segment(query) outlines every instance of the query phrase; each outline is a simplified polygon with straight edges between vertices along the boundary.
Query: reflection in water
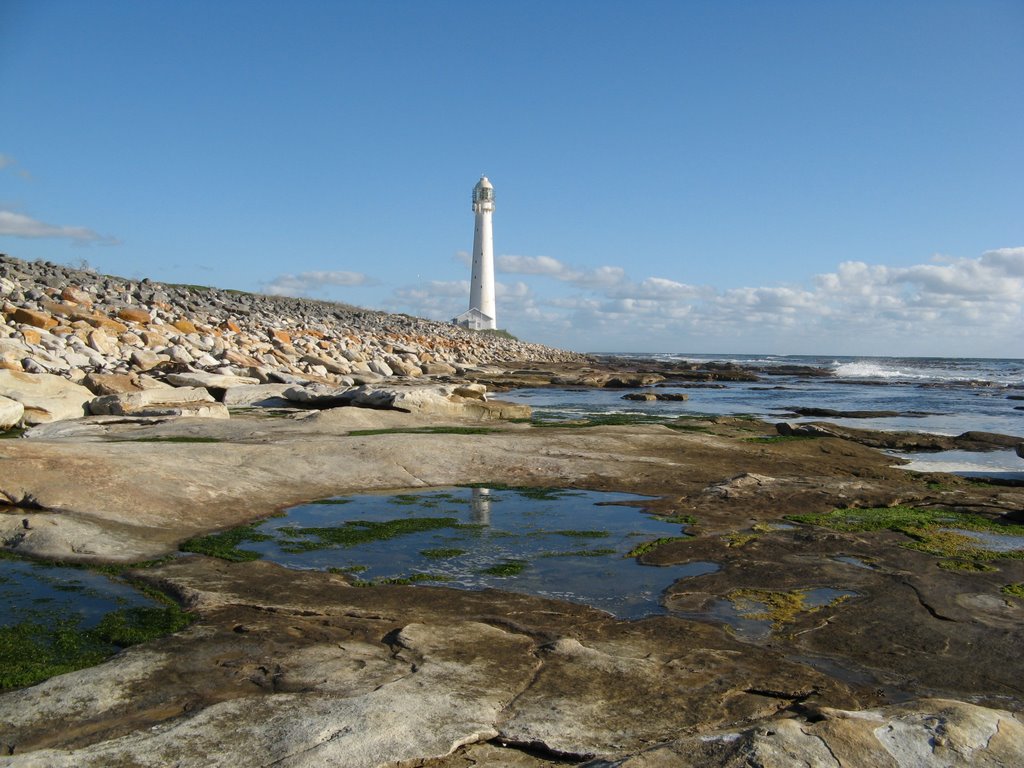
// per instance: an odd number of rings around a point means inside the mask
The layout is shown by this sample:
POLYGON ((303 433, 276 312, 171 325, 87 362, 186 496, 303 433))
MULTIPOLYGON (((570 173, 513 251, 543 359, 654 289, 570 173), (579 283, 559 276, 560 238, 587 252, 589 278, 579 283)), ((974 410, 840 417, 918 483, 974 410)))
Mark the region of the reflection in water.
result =
POLYGON ((491 523, 491 493, 490 489, 484 488, 473 488, 471 495, 471 521, 475 524, 489 526, 491 523))
POLYGON ((363 582, 406 579, 465 589, 495 588, 584 603, 623 618, 638 618, 662 612, 661 592, 678 578, 718 568, 709 562, 657 567, 641 565, 628 553, 645 541, 682 536, 681 525, 646 514, 632 506, 646 497, 629 494, 559 489, 449 488, 416 490, 392 495, 365 494, 291 508, 284 517, 269 518, 256 529, 270 538, 239 545, 274 561, 297 568, 329 568, 355 572, 363 582))

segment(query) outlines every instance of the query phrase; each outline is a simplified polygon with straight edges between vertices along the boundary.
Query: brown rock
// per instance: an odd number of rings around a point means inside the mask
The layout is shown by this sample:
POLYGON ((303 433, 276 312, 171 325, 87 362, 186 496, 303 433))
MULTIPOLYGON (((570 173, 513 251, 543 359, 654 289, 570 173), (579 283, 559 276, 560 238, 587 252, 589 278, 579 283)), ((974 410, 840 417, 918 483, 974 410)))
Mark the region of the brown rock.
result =
POLYGON ((290 345, 293 342, 290 334, 284 331, 277 329, 272 329, 269 333, 270 340, 290 345))
POLYGON ((41 334, 31 326, 23 326, 20 330, 23 338, 26 343, 33 345, 38 345, 41 341, 41 334))
POLYGON ((244 367, 257 368, 262 367, 263 363, 254 357, 250 356, 229 348, 224 352, 223 357, 224 361, 233 365, 244 367))
POLYGON ((229 319, 221 323, 220 328, 224 330, 230 331, 234 333, 239 333, 241 330, 240 326, 233 320, 229 319))
POLYGON ((152 319, 151 315, 148 311, 138 308, 130 307, 126 307, 119 310, 117 314, 117 318, 137 323, 148 324, 152 319))
POLYGON ((58 325, 58 322, 48 313, 19 307, 14 310, 10 316, 15 322, 24 324, 47 330, 58 325))
POLYGON ((197 333, 197 328, 190 320, 181 319, 172 323, 173 327, 185 334, 197 333))
POLYGON ((137 376, 130 374, 109 374, 89 373, 81 383, 97 396, 128 393, 141 391, 143 387, 139 385, 137 376))
POLYGON ((44 310, 52 315, 68 317, 79 310, 78 306, 74 304, 64 303, 44 300, 39 303, 44 310))
POLYGON ((110 331, 119 334, 128 330, 127 326, 115 320, 98 313, 82 311, 77 311, 71 314, 71 319, 77 321, 83 321, 94 327, 110 331))
POLYGON ((64 288, 60 295, 63 300, 86 307, 92 307, 92 298, 90 294, 83 290, 77 287, 69 285, 64 288))

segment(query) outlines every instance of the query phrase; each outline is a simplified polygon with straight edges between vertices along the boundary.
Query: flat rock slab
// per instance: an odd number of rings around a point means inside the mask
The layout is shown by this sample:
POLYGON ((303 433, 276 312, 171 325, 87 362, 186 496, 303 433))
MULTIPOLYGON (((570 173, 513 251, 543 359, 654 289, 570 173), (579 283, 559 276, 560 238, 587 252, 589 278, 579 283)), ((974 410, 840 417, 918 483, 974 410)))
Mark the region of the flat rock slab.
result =
MULTIPOLYGON (((417 426, 437 417, 341 407, 312 420, 238 417, 227 420, 186 419, 129 424, 94 423, 94 433, 104 440, 86 442, 89 429, 75 425, 75 438, 4 441, 0 446, 0 501, 37 510, 33 515, 58 528, 77 518, 118 530, 117 546, 106 546, 102 534, 77 541, 68 532, 65 546, 50 548, 31 543, 32 531, 7 546, 56 560, 149 559, 173 550, 177 543, 192 536, 262 518, 288 506, 345 492, 478 483, 561 485, 643 493, 674 493, 686 484, 697 487, 735 474, 742 467, 771 466, 775 459, 762 447, 707 435, 681 433, 659 426, 573 430, 538 430, 515 424, 482 434, 406 433, 401 425, 417 426), (354 419, 365 425, 384 424, 385 434, 349 435, 354 419), (125 548, 126 537, 135 537, 137 545, 125 548)), ((870 450, 839 441, 843 449, 828 452, 825 440, 807 458, 819 473, 844 474, 850 463, 871 466, 874 475, 910 482, 886 466, 888 459, 870 450)), ((0 515, 0 530, 9 541, 24 515, 0 515)), ((822 512, 833 497, 814 489, 822 512)), ((449 423, 465 425, 465 421, 453 418, 449 423)), ((489 405, 473 399, 466 404, 489 405)))
POLYGON ((829 751, 846 765, 1014 765, 1024 750, 1022 724, 1011 713, 953 701, 926 700, 879 708, 872 692, 838 683, 769 649, 744 646, 716 627, 665 617, 625 623, 588 607, 521 595, 411 587, 352 588, 339 576, 318 572, 290 572, 269 563, 226 564, 196 555, 138 574, 148 582, 175 591, 200 617, 184 632, 122 653, 100 666, 54 678, 38 686, 0 696, 1 739, 14 751, 0 766, 296 766, 467 765, 463 758, 488 754, 496 765, 548 765, 540 755, 560 756, 560 764, 738 766, 751 754, 767 766, 788 766, 798 758, 826 766, 829 751))

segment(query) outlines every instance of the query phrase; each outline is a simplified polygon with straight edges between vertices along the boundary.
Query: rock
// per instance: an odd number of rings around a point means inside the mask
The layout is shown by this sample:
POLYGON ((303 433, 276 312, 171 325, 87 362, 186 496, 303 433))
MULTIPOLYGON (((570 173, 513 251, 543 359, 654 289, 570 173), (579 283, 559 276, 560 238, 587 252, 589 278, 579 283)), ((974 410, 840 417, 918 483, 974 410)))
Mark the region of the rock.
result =
POLYGON ((116 340, 112 339, 106 332, 100 329, 93 329, 87 336, 89 346, 98 353, 109 356, 115 355, 118 351, 116 340))
POLYGON ((72 319, 84 321, 96 328, 100 328, 115 335, 119 335, 127 331, 128 327, 117 321, 98 313, 90 312, 77 312, 72 315, 72 319))
POLYGON ((777 768, 793 766, 867 766, 969 768, 988 765, 992 768, 1024 764, 1024 726, 1011 713, 951 700, 927 699, 872 710, 854 711, 821 708, 814 722, 791 719, 774 719, 747 729, 718 732, 662 746, 613 764, 622 768, 651 768, 658 766, 685 768, 737 768, 749 765, 777 768))
POLYGON ((453 394, 464 398, 485 401, 487 389, 486 385, 478 383, 468 383, 454 387, 453 394))
POLYGON ((441 376, 450 376, 456 373, 455 367, 446 363, 432 362, 420 365, 421 370, 424 375, 441 376))
POLYGON ((135 323, 144 324, 149 324, 152 320, 151 314, 146 310, 134 307, 124 307, 117 312, 117 318, 135 323))
POLYGON ((92 307, 92 295, 78 287, 69 285, 64 287, 60 295, 63 300, 86 307, 92 307))
POLYGON ((643 392, 641 393, 628 393, 622 396, 622 399, 634 401, 685 401, 689 399, 688 395, 684 393, 643 392))
POLYGON ((781 436, 787 437, 792 436, 817 437, 839 437, 840 435, 825 425, 809 423, 803 424, 794 424, 782 422, 775 425, 777 433, 781 436))
POLYGON ((346 395, 351 405, 374 408, 393 409, 418 415, 445 418, 465 418, 477 420, 508 419, 529 419, 532 410, 527 406, 497 401, 483 401, 478 399, 479 393, 473 390, 473 396, 468 398, 457 395, 455 385, 444 385, 405 387, 380 387, 369 385, 350 390, 346 395))
POLYGON ((151 370, 162 363, 171 359, 166 355, 157 354, 147 350, 135 350, 130 355, 131 365, 141 371, 151 370))
POLYGON ((231 387, 224 391, 222 401, 225 406, 232 407, 257 406, 264 407, 283 407, 294 406, 294 402, 285 397, 285 391, 293 387, 292 385, 284 384, 251 384, 231 387))
POLYGON ((629 394, 623 395, 621 399, 635 401, 655 401, 658 399, 656 394, 652 393, 627 393, 629 394))
POLYGON ((0 361, 7 362, 18 362, 31 353, 29 348, 26 343, 12 338, 0 338, 0 361))
POLYGON ((203 388, 178 387, 171 389, 155 389, 98 397, 89 404, 89 411, 94 415, 163 416, 184 416, 214 418, 228 418, 229 414, 226 407, 219 403, 203 388))
POLYGON ((259 379, 253 377, 217 374, 200 371, 192 371, 184 373, 174 373, 166 375, 166 381, 177 387, 203 387, 209 390, 225 390, 236 387, 260 384, 259 379))
POLYGON ((37 424, 66 419, 83 417, 86 413, 85 406, 94 396, 86 387, 73 383, 62 377, 45 373, 26 373, 3 369, 0 372, 0 395, 19 402, 24 406, 24 422, 29 425, 37 424))
POLYGON ((18 323, 21 323, 46 330, 58 326, 58 321, 48 313, 21 307, 19 307, 10 314, 11 319, 18 323))
POLYGON ((82 382, 95 396, 118 394, 141 391, 144 387, 140 385, 138 377, 130 374, 111 374, 89 373, 82 382))
POLYGON ((660 374, 633 372, 622 372, 604 379, 603 384, 604 388, 630 388, 644 386, 648 386, 665 380, 664 376, 660 374))
POLYGON ((0 430, 7 430, 17 426, 21 423, 24 413, 24 407, 22 403, 0 395, 0 430))
POLYGON ((346 363, 342 364, 341 362, 327 359, 316 355, 303 355, 300 359, 304 362, 314 365, 323 367, 326 372, 337 374, 348 374, 352 368, 346 363))

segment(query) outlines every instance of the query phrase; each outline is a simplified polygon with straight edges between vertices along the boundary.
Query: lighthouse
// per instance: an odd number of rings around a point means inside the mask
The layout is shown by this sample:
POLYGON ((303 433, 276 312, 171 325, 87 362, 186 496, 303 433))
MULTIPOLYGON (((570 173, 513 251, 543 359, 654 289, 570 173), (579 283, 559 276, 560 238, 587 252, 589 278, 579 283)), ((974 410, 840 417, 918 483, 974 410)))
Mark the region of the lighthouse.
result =
POLYGON ((473 189, 472 196, 472 208, 475 218, 469 310, 453 320, 456 324, 473 330, 496 329, 492 216, 495 205, 494 188, 486 176, 482 176, 473 189))

